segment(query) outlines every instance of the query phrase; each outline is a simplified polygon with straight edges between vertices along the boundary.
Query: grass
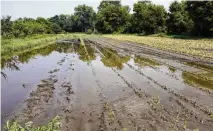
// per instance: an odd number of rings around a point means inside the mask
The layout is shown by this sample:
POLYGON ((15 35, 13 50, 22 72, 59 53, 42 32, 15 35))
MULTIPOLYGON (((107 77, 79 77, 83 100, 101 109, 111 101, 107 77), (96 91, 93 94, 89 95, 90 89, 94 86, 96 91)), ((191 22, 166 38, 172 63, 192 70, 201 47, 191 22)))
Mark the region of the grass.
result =
POLYGON ((2 58, 6 59, 11 57, 15 55, 17 55, 26 51, 29 51, 33 49, 37 49, 42 48, 48 45, 53 44, 55 43, 57 39, 65 38, 69 38, 84 37, 88 35, 83 34, 79 34, 73 33, 71 34, 51 34, 37 35, 29 37, 16 39, 2 39, 1 42, 1 54, 2 58))
POLYGON ((201 39, 177 39, 170 37, 158 37, 151 35, 153 36, 145 36, 127 35, 122 34, 120 35, 103 35, 104 37, 117 39, 120 40, 135 42, 141 44, 152 47, 164 50, 180 53, 190 55, 194 55, 202 57, 211 58, 213 58, 213 39, 209 39, 205 38, 201 39))
POLYGON ((43 126, 37 127, 32 123, 34 122, 31 122, 31 121, 24 124, 24 126, 23 126, 16 121, 7 121, 7 122, 4 128, 5 128, 6 131, 60 131, 60 125, 61 123, 59 121, 59 117, 55 117, 55 118, 51 120, 48 124, 43 126))

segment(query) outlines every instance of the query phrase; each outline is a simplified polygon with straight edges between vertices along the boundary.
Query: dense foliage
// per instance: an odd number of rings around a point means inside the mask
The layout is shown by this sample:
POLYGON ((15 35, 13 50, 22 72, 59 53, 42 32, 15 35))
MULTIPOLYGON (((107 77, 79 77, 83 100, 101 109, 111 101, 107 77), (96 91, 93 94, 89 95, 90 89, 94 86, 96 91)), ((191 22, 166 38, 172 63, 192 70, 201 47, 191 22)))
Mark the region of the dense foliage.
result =
POLYGON ((193 23, 189 16, 187 11, 185 10, 186 6, 185 2, 180 2, 180 3, 176 1, 174 1, 174 2, 170 4, 169 11, 170 13, 168 14, 167 25, 167 29, 168 33, 179 34, 185 34, 190 33, 191 28, 192 30, 193 23))
POLYGON ((189 16, 192 20, 194 24, 194 28, 193 28, 192 32, 194 35, 203 36, 212 36, 213 34, 213 1, 199 1, 195 2, 191 1, 187 1, 186 4, 186 9, 189 15, 189 16))
POLYGON ((125 31, 125 27, 129 21, 130 17, 129 11, 130 11, 129 7, 127 6, 122 6, 120 2, 121 1, 102 1, 99 7, 98 8, 99 10, 97 14, 97 22, 96 27, 99 32, 106 33, 114 33, 119 32, 117 33, 122 33, 125 31))
POLYGON ((37 34, 55 34, 67 32, 85 32, 90 34, 93 33, 127 33, 150 34, 160 33, 179 34, 184 34, 198 36, 205 36, 209 37, 213 36, 213 1, 187 1, 179 2, 175 1, 170 4, 168 13, 163 6, 156 5, 149 1, 138 2, 134 4, 133 8, 133 12, 131 15, 129 6, 123 6, 119 0, 117 1, 101 1, 96 14, 92 7, 85 5, 80 5, 74 8, 74 14, 68 15, 56 15, 50 18, 44 18, 38 17, 37 19, 27 18, 20 18, 16 20, 12 21, 10 16, 3 17, 1 20, 1 35, 5 38, 20 38, 37 34))
POLYGON ((165 32, 166 14, 166 12, 163 6, 155 5, 150 2, 139 2, 135 4, 134 5, 133 11, 134 11, 132 18, 132 25, 133 23, 132 29, 135 31, 133 32, 139 33, 152 34, 161 32, 165 32))

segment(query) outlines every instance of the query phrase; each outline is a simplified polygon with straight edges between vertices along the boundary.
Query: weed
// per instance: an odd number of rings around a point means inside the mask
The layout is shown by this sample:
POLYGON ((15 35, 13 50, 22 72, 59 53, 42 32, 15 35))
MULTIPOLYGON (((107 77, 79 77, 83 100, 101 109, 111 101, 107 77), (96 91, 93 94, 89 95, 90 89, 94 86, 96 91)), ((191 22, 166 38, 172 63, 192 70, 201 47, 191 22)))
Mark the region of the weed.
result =
POLYGON ((122 131, 127 131, 127 129, 125 128, 123 128, 122 131))
POLYGON ((16 121, 7 121, 6 125, 5 126, 5 130, 8 131, 59 131, 60 129, 61 122, 60 124, 59 119, 59 117, 58 116, 53 119, 46 125, 38 127, 35 126, 32 121, 25 123, 24 126, 23 126, 16 121))
POLYGON ((104 106, 105 110, 107 110, 109 118, 110 121, 113 122, 115 118, 115 115, 112 109, 107 102, 106 104, 105 102, 104 106))

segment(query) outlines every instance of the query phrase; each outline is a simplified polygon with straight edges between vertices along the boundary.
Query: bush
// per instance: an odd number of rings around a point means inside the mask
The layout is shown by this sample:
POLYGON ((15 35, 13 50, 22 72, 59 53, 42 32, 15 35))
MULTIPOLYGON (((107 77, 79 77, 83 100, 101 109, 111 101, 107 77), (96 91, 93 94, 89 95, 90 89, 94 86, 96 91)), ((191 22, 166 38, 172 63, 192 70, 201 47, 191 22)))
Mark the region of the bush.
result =
POLYGON ((92 29, 88 29, 86 32, 86 34, 92 34, 93 33, 92 29))

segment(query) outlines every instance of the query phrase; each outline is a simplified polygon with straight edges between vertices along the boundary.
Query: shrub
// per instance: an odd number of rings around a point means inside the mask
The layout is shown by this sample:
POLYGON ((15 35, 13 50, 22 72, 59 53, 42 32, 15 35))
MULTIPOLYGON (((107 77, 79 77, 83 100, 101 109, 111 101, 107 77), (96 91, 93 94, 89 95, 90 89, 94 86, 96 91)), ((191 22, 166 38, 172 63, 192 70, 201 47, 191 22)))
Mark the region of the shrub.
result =
POLYGON ((93 33, 92 29, 89 29, 85 32, 88 34, 92 34, 93 33))

